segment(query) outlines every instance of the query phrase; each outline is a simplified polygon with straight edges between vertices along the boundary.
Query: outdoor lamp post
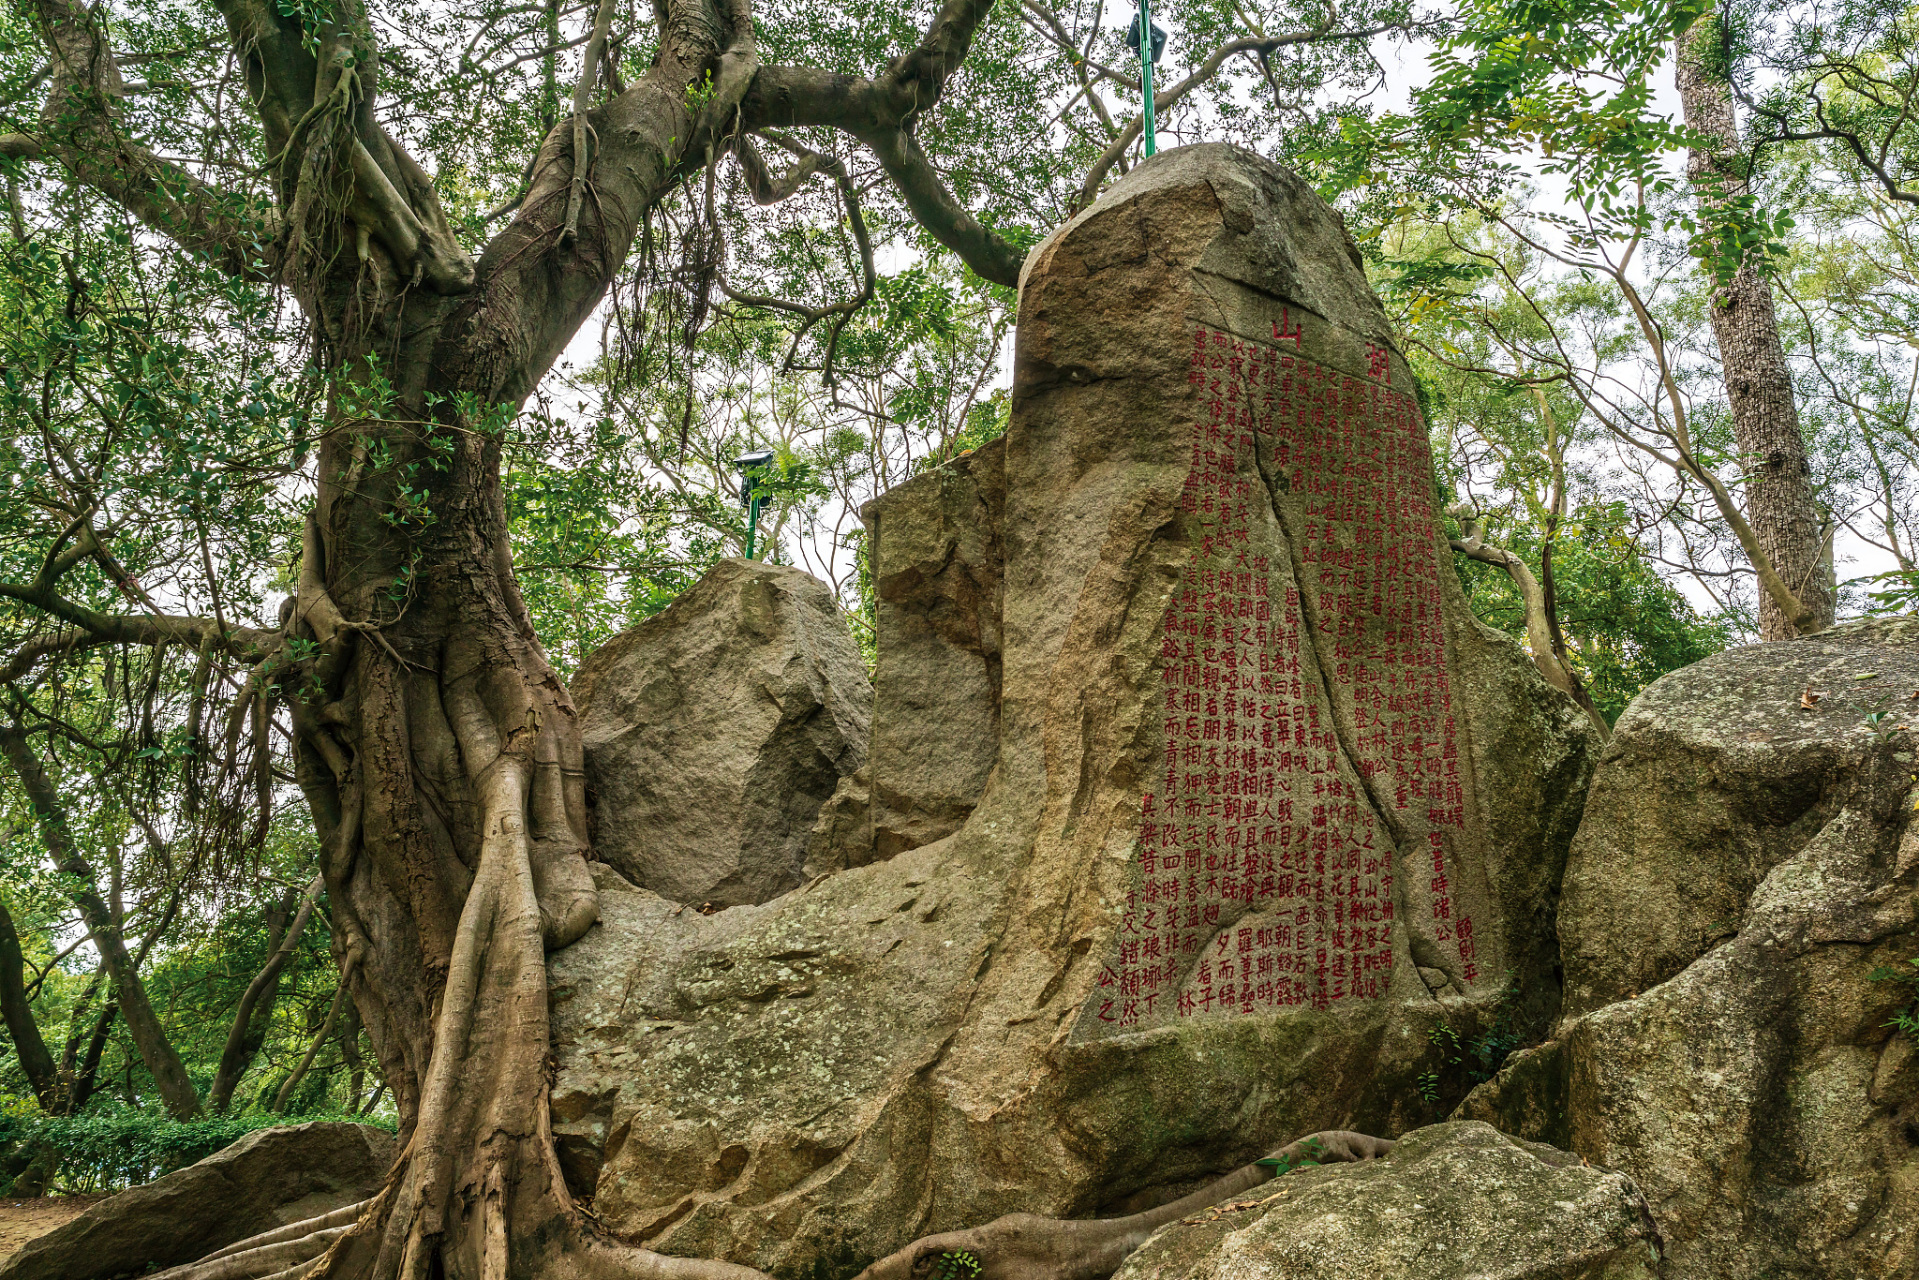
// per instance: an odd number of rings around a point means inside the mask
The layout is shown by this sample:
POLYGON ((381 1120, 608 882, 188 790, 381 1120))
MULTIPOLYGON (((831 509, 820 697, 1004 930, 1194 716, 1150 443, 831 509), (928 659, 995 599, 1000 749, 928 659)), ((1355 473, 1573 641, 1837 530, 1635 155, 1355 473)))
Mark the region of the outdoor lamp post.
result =
POLYGON ((1154 107, 1153 66, 1161 59, 1167 38, 1166 32, 1151 21, 1149 7, 1150 0, 1138 0, 1138 10, 1133 19, 1127 38, 1128 45, 1140 57, 1143 101, 1143 152, 1148 158, 1156 154, 1156 136, 1154 107), (1142 40, 1142 32, 1150 32, 1150 40, 1142 40))
POLYGON ((768 448, 744 454, 735 459, 735 465, 741 475, 740 501, 749 510, 749 523, 746 543, 745 558, 751 561, 754 557, 757 521, 761 500, 755 491, 757 471, 775 458, 774 452, 768 448))

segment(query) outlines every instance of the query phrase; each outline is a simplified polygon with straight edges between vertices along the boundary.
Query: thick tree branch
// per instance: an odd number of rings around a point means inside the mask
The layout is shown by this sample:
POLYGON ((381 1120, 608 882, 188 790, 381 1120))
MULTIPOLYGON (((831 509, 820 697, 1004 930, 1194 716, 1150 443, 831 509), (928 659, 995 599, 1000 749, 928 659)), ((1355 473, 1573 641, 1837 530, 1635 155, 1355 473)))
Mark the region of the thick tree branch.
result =
POLYGON ((1604 740, 1611 737, 1610 727, 1581 693, 1570 667, 1562 663, 1551 633, 1551 603, 1542 582, 1519 555, 1485 541, 1480 514, 1471 503, 1459 503, 1446 511, 1458 521, 1463 537, 1448 540, 1453 551, 1504 571, 1520 593, 1528 646, 1535 665, 1547 682, 1581 705, 1604 740))
POLYGON ((43 1110, 51 1112, 56 1109, 60 1088, 58 1069, 38 1027, 24 984, 24 958, 13 920, 4 903, 0 903, 0 1010, 21 1068, 43 1110))
MULTIPOLYGON (((856 190, 842 162, 836 157, 825 156, 773 134, 769 135, 800 157, 793 170, 777 184, 770 184, 749 136, 741 140, 742 166, 749 170, 749 183, 755 186, 757 200, 761 189, 795 188, 809 172, 828 171, 839 187, 861 261, 862 284, 853 298, 817 307, 768 296, 741 293, 728 286, 722 273, 718 283, 728 298, 743 305, 781 310, 800 316, 801 323, 789 346, 783 368, 791 370, 795 353, 804 335, 821 320, 833 319, 822 367, 823 382, 830 389, 837 388, 833 369, 839 336, 848 320, 874 296, 877 279, 873 247, 856 190), (756 183, 753 170, 759 171, 756 183)), ((707 217, 717 231, 719 223, 712 205, 713 190, 709 172, 707 217)))
POLYGON ((308 886, 296 912, 269 957, 246 989, 238 1006, 207 1098, 209 1110, 225 1115, 234 1090, 262 1044, 278 990, 280 976, 304 932, 324 887, 323 877, 316 875, 308 886))
POLYGON ((742 129, 748 132, 783 126, 819 126, 840 129, 871 148, 917 221, 985 280, 1016 288, 1024 252, 983 226, 958 202, 912 135, 915 119, 938 102, 951 75, 965 59, 974 36, 992 7, 992 0, 947 0, 915 47, 894 60, 878 78, 863 79, 802 67, 762 67, 741 102, 742 129))
MULTIPOLYGON (((0 582, 0 597, 31 605, 92 638, 90 643, 73 645, 66 643, 41 647, 35 658, 63 647, 90 647, 94 644, 123 644, 149 646, 171 641, 197 650, 210 638, 215 647, 238 658, 257 662, 279 645, 279 632, 243 627, 221 628, 215 619, 194 616, 105 614, 76 603, 53 590, 0 582)), ((18 653, 7 669, 20 659, 18 653)))
POLYGON ((574 158, 561 243, 569 248, 577 238, 579 215, 590 164, 585 158, 589 155, 587 113, 593 91, 599 81, 601 63, 616 6, 614 0, 600 0, 583 60, 582 71, 574 92, 572 121, 574 158))
POLYGON ((918 223, 956 254, 981 277, 1010 288, 1016 288, 1025 256, 1018 248, 982 225, 956 200, 910 132, 902 128, 860 137, 873 151, 918 223))
POLYGON ((44 131, 39 138, 13 133, 0 142, 0 151, 26 159, 56 157, 76 176, 188 251, 242 278, 264 280, 272 278, 271 249, 279 228, 273 209, 245 195, 225 191, 204 182, 128 137, 119 124, 117 105, 126 90, 97 15, 70 0, 33 0, 32 13, 52 57, 51 84, 42 116, 44 131))

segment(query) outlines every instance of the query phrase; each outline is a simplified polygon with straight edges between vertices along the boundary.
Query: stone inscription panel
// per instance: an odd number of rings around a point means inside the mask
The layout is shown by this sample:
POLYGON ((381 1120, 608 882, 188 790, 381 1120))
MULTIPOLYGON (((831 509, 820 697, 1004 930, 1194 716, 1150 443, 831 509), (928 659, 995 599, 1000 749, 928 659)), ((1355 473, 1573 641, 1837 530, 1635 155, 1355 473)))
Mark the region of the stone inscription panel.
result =
POLYGON ((1182 504, 1199 526, 1195 552, 1163 623, 1157 726, 1161 755, 1153 787, 1141 797, 1132 887, 1093 1009, 1111 1031, 1147 1027, 1194 1016, 1253 1013, 1382 998, 1394 960, 1394 932, 1417 910, 1422 933, 1453 954, 1467 983, 1478 978, 1471 917, 1455 909, 1447 853, 1465 806, 1441 617, 1436 519, 1427 436, 1412 396, 1393 384, 1389 352, 1367 346, 1363 376, 1308 358, 1301 325, 1322 323, 1284 308, 1259 339, 1204 326, 1193 331, 1187 382, 1199 393, 1182 504))

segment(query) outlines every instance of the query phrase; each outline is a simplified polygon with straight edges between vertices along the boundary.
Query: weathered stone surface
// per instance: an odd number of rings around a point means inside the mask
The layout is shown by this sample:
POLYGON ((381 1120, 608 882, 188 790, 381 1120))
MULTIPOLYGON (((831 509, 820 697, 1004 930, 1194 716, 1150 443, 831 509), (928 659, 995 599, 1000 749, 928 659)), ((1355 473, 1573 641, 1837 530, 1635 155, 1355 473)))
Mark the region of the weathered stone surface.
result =
MULTIPOLYGON (((946 726, 924 681, 887 672, 897 631, 935 667, 986 669, 983 577, 970 556, 1000 556, 998 747, 963 823, 930 843, 820 877, 782 899, 705 916, 603 876, 602 926, 551 961, 558 1062, 554 1109, 568 1138, 570 1177, 623 1230, 669 1252, 753 1263, 786 1277, 841 1275, 928 1233, 1017 1211, 1059 1216, 1159 1203, 1306 1132, 1340 1127, 1390 1134, 1436 1118, 1413 1084, 1439 1060, 1427 1034, 1443 1020, 1464 1036, 1492 1020, 1510 972, 1520 994, 1511 1016, 1542 1031, 1557 1011, 1551 913, 1594 752, 1590 729, 1512 644, 1470 616, 1441 539, 1410 375, 1331 210, 1295 177, 1224 145, 1162 153, 1029 258, 1021 302, 1012 422, 998 463, 976 461, 971 474, 877 504, 881 573, 899 592, 880 615, 877 724, 917 730, 899 796, 937 780, 946 726), (990 539, 952 515, 987 464, 1003 467, 1004 498, 990 539)), ((973 742, 951 748, 963 796, 981 774, 973 742)), ((876 809, 885 802, 888 755, 870 763, 876 809)))
POLYGON ((1467 1122, 1434 1126, 1407 1134, 1383 1161, 1302 1169, 1257 1189, 1253 1197, 1162 1229, 1123 1265, 1114 1280, 1505 1280, 1653 1280, 1661 1275, 1659 1237, 1643 1198, 1628 1177, 1590 1167, 1555 1147, 1515 1140, 1483 1124, 1467 1122))
POLYGON ((100 1202, 76 1219, 28 1243, 0 1265, 3 1280, 111 1280, 185 1263, 240 1239, 342 1208, 374 1193, 393 1163, 393 1135, 358 1124, 317 1122, 258 1130, 200 1162, 100 1202))
POLYGON ((765 901, 798 885, 820 807, 865 760, 872 696, 864 664, 829 589, 801 570, 727 559, 664 611, 616 637, 587 658, 574 677, 572 692, 579 707, 593 809, 595 855, 634 881, 678 902, 722 906, 765 901))
POLYGON ((876 856, 883 858, 939 839, 958 829, 977 804, 998 754, 1001 683, 1001 575, 1003 555, 998 533, 1005 500, 1004 438, 889 490, 862 509, 873 559, 878 631, 888 637, 877 661, 872 749, 873 829, 876 856))
POLYGON ((1919 618, 1851 623, 1813 638, 1726 651, 1654 683, 1627 710, 1607 751, 1573 852, 1561 914, 1568 1016, 1551 1042, 1522 1055, 1468 1099, 1459 1113, 1558 1144, 1631 1175, 1645 1191, 1670 1245, 1673 1280, 1731 1277, 1906 1277, 1919 1263, 1919 1077, 1912 1040, 1886 1026, 1912 990, 1868 975, 1919 954, 1919 823, 1915 823, 1913 732, 1874 733, 1864 718, 1882 706, 1919 729, 1919 618))

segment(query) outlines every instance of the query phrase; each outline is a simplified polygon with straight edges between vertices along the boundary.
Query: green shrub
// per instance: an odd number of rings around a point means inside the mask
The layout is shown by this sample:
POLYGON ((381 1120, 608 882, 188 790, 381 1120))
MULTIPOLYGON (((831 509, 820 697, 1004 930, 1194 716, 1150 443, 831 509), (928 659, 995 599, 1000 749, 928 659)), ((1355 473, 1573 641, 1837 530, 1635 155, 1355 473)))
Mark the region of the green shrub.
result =
POLYGON ((282 1124, 326 1120, 370 1123, 391 1129, 393 1123, 347 1115, 317 1114, 292 1117, 263 1113, 179 1121, 157 1114, 122 1108, 104 1108, 73 1116, 47 1116, 32 1109, 32 1104, 17 1101, 0 1108, 0 1160, 44 1148, 57 1152, 61 1159, 55 1186, 69 1193, 117 1190, 149 1181, 211 1155, 255 1130, 282 1124))

